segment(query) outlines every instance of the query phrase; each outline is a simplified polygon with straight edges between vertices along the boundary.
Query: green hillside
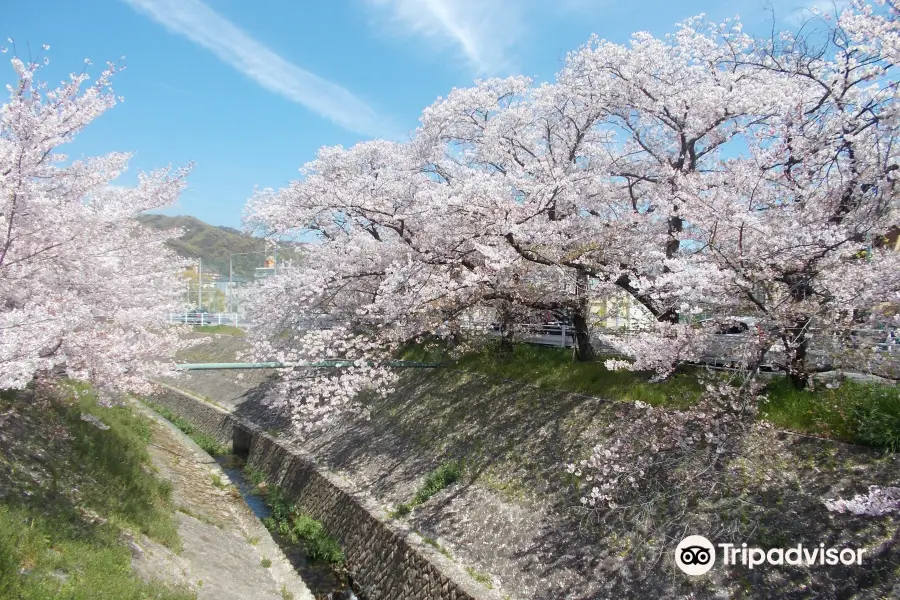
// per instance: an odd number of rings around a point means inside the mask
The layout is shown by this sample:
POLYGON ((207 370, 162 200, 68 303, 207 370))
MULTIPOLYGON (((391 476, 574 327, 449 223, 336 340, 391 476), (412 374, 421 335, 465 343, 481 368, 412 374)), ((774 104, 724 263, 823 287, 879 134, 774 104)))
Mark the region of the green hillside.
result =
MULTIPOLYGON (((227 278, 229 271, 229 254, 254 252, 258 254, 245 254, 233 256, 233 267, 234 277, 250 280, 254 275, 254 268, 263 266, 264 257, 273 255, 273 248, 263 240, 243 233, 234 228, 210 225, 191 216, 170 216, 151 214, 138 215, 139 221, 156 229, 169 229, 180 228, 184 230, 184 234, 181 238, 170 240, 169 245, 183 257, 202 258, 204 271, 215 271, 227 278)), ((278 249, 279 263, 283 260, 298 260, 303 246, 280 243, 278 249)))

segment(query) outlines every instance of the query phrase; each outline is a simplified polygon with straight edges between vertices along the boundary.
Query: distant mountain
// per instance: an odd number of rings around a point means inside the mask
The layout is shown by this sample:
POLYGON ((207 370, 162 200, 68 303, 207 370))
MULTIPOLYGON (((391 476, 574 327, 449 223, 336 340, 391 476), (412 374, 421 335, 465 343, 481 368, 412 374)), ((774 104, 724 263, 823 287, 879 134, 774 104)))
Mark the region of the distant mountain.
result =
MULTIPOLYGON (((169 244, 179 255, 190 258, 202 258, 204 272, 217 272, 226 280, 229 274, 229 253, 257 253, 233 255, 233 277, 252 281, 254 274, 254 269, 263 266, 266 256, 274 256, 274 249, 262 239, 245 234, 234 228, 221 226, 212 226, 192 216, 170 216, 151 214, 144 214, 137 217, 140 222, 155 229, 164 230, 179 228, 184 230, 184 236, 170 240, 169 244)), ((299 260, 303 244, 278 243, 278 262, 285 260, 299 260)))

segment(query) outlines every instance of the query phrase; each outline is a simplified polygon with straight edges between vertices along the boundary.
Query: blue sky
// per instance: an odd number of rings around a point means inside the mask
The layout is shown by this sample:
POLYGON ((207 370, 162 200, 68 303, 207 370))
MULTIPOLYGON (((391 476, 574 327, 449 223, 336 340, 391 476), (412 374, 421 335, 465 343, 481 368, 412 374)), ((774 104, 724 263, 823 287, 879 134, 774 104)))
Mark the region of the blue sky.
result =
MULTIPOLYGON (((566 53, 586 42, 592 33, 622 43, 636 30, 661 35, 673 30, 673 23, 702 12, 715 20, 740 15, 747 31, 765 33, 771 25, 770 8, 774 6, 778 28, 794 27, 809 6, 831 11, 829 0, 739 0, 715 3, 692 0, 209 0, 5 0, 0 38, 13 38, 19 56, 49 43, 51 63, 41 77, 54 82, 81 68, 85 57, 99 65, 125 57, 126 70, 114 78, 115 90, 126 100, 91 125, 66 152, 74 156, 90 156, 116 150, 136 153, 125 183, 133 181, 138 170, 195 161, 187 192, 167 214, 189 214, 215 225, 240 226, 241 209, 255 187, 281 187, 298 176, 297 169, 325 145, 348 145, 375 137, 405 138, 415 127, 421 110, 454 87, 469 86, 476 78, 522 74, 551 81, 566 53)), ((8 65, 0 73, 0 81, 7 84, 14 75, 8 65)))

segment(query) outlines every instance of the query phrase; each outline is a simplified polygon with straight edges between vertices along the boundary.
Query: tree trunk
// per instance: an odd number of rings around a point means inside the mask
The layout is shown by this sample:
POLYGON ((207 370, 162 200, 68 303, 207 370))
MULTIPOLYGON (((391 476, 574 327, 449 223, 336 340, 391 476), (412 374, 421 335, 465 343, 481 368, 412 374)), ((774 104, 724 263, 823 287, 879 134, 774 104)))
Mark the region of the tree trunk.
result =
POLYGON ((512 318, 506 306, 502 306, 498 309, 499 317, 499 332, 500 336, 499 340, 498 349, 501 354, 507 355, 512 354, 514 349, 513 338, 512 318))
POLYGON ((804 320, 788 330, 792 338, 792 343, 795 347, 793 352, 790 353, 790 358, 788 368, 788 374, 791 382, 794 388, 800 390, 807 388, 809 383, 809 375, 806 363, 808 351, 808 340, 806 329, 808 321, 804 320))
MULTIPOLYGON (((795 389, 805 389, 809 383, 809 374, 806 362, 808 350, 808 329, 810 322, 810 317, 801 314, 794 322, 792 327, 787 328, 787 333, 790 337, 792 348, 788 353, 789 360, 788 373, 791 383, 795 389)), ((811 284, 811 276, 807 271, 782 278, 790 285, 791 300, 798 305, 810 297, 813 291, 811 284)), ((787 352, 787 340, 784 340, 786 345, 787 352)))
POLYGON ((577 361, 582 362, 589 362, 595 360, 596 353, 591 343, 587 317, 584 310, 577 310, 573 316, 573 324, 575 332, 575 353, 577 361))
POLYGON ((657 321, 661 322, 677 324, 679 323, 679 314, 677 310, 673 307, 663 312, 657 317, 657 321))
POLYGON ((576 280, 576 296, 578 300, 577 308, 572 316, 575 333, 575 354, 578 362, 589 362, 595 360, 596 354, 590 339, 589 323, 590 307, 589 281, 587 273, 579 273, 576 280))

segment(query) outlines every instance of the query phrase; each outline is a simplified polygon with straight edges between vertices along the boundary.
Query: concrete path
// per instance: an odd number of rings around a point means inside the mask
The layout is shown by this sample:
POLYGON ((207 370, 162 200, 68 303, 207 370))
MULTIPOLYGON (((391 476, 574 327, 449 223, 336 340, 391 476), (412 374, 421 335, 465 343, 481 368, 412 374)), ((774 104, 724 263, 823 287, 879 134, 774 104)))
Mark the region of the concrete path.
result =
POLYGON ((178 511, 178 532, 184 547, 178 554, 146 538, 132 541, 133 566, 142 576, 170 581, 194 589, 199 600, 314 600, 313 596, 264 526, 253 514, 217 463, 191 440, 169 423, 139 404, 138 409, 153 417, 152 440, 149 450, 160 476, 172 483, 174 503, 178 511))

